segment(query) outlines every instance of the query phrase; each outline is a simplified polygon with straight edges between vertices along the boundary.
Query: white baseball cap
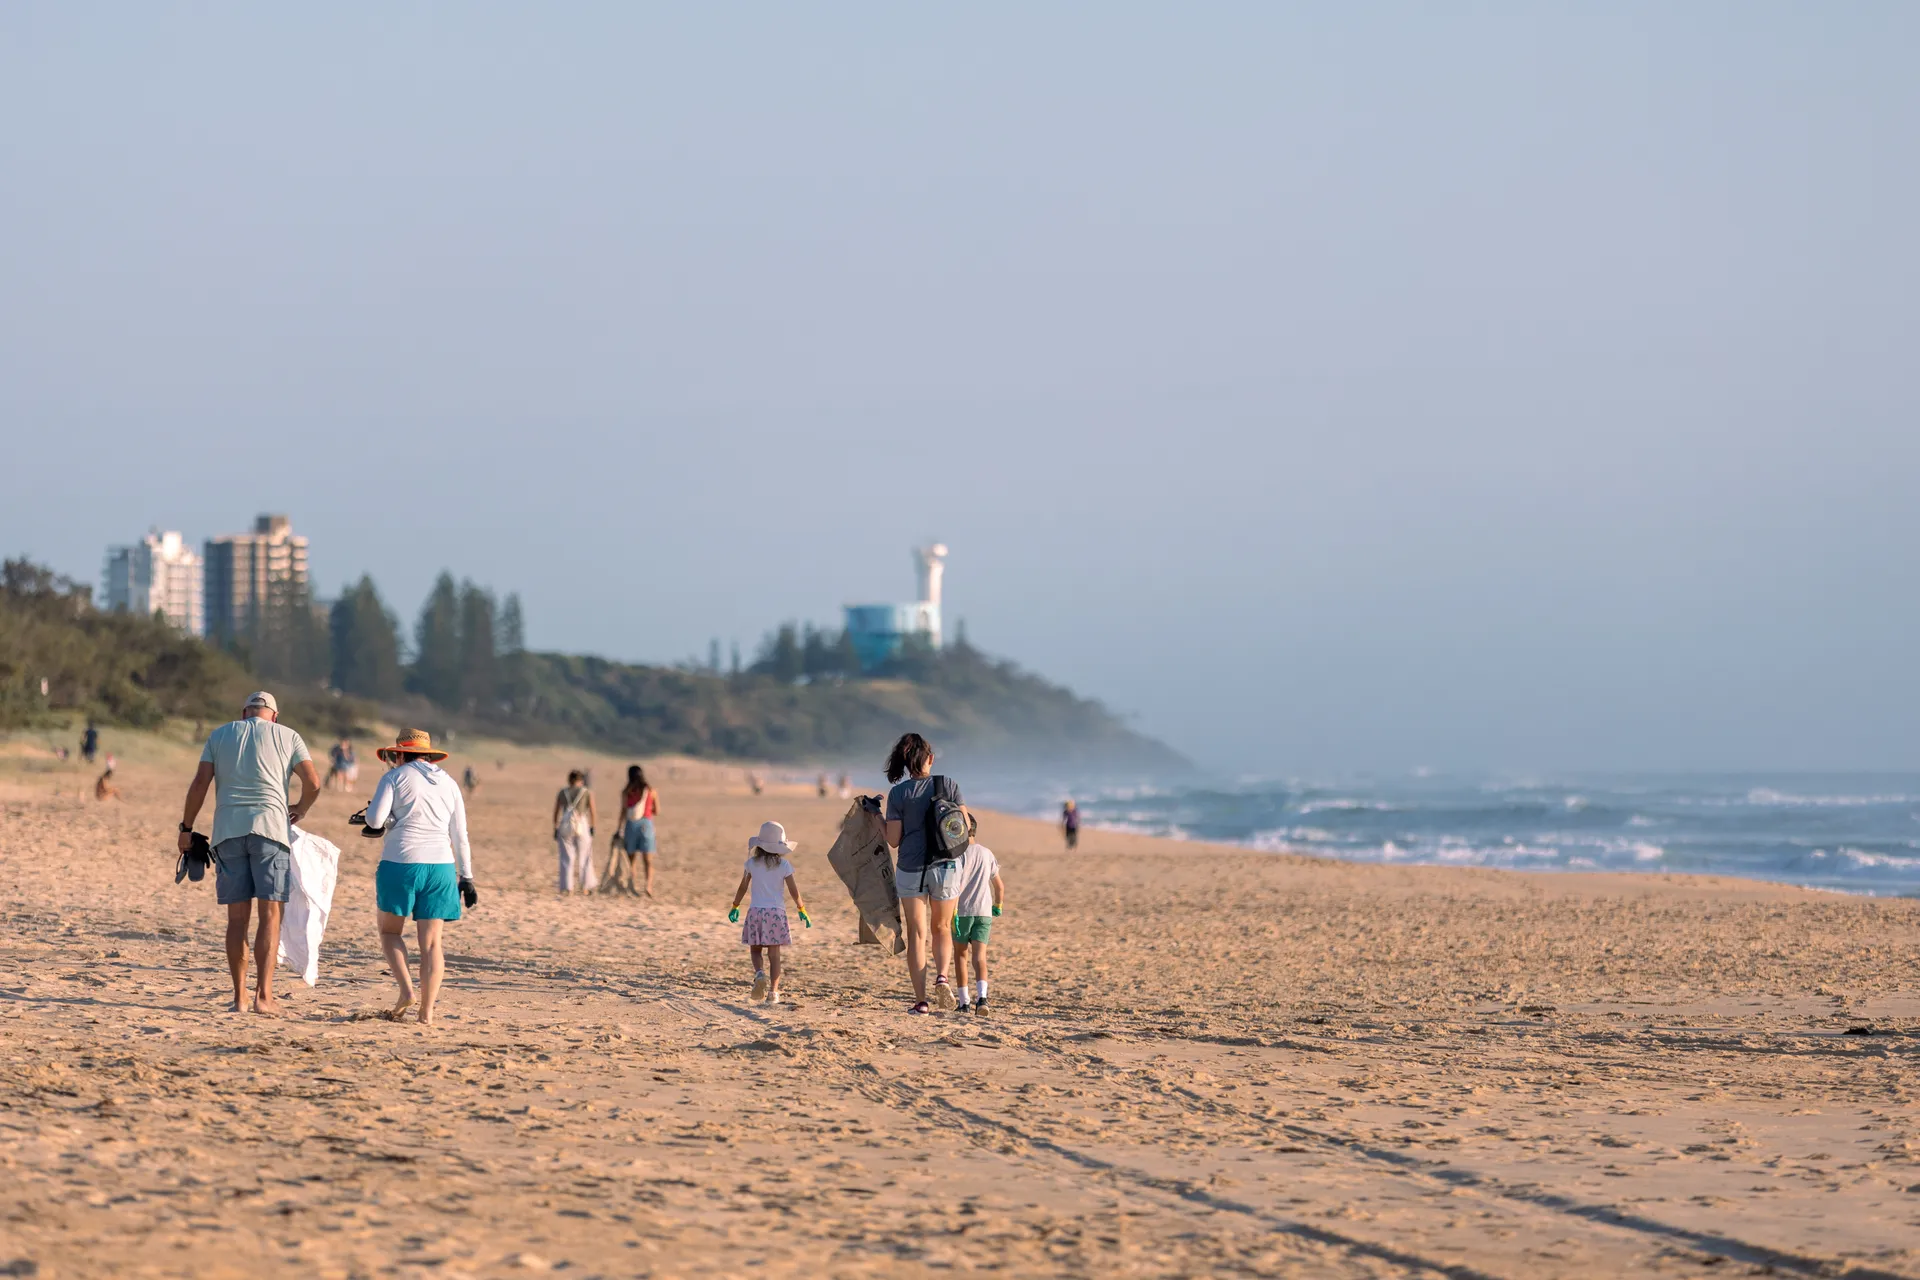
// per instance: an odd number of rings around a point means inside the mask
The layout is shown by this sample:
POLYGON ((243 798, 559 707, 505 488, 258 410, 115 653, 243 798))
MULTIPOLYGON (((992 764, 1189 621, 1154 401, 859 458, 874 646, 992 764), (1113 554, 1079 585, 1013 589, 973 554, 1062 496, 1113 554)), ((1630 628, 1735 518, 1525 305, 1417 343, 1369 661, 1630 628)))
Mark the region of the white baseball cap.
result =
POLYGON ((277 702, 274 696, 269 692, 262 690, 254 693, 250 696, 244 705, 245 708, 263 708, 278 714, 277 702))

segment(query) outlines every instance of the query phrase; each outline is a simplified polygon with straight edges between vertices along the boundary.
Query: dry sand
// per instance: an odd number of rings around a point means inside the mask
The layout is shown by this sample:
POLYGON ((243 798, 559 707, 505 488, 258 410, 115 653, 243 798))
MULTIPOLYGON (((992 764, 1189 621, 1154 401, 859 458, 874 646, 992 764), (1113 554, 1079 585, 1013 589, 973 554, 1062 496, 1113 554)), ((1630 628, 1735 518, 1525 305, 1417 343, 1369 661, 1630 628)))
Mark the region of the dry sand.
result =
POLYGON ((902 967, 855 943, 854 918, 823 857, 844 805, 792 786, 751 798, 737 771, 662 762, 660 898, 557 898, 547 812, 566 765, 592 762, 603 806, 613 803, 617 763, 554 751, 478 751, 486 784, 471 806, 482 906, 452 929, 441 1027, 371 1020, 390 995, 372 931, 373 843, 349 835, 350 799, 329 795, 310 824, 344 848, 342 880, 318 989, 281 976, 289 1017, 229 1016, 212 885, 173 885, 172 831, 195 752, 182 733, 111 736, 127 801, 95 803, 89 773, 17 738, 0 757, 0 1181, 0 1275, 442 1275, 564 1271, 567 1275, 896 1274, 978 1269, 1013 1275, 1920 1275, 1920 1134, 1913 1071, 1920 1058, 1920 903, 1852 898, 1735 881, 1363 867, 1090 832, 1070 857, 1047 826, 988 815, 982 836, 1001 854, 1011 897, 996 938, 994 1013, 909 1019, 902 967), (747 836, 766 817, 788 824, 817 926, 790 951, 792 1006, 752 1006, 743 949, 724 918, 747 836))

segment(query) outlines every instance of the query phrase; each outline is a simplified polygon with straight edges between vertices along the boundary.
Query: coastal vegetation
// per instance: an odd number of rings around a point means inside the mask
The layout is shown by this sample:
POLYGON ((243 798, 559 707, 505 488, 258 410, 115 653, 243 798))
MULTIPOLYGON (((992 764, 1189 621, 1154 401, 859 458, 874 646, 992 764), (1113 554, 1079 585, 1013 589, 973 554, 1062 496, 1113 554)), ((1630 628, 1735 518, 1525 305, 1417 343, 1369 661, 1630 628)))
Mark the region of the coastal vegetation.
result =
POLYGON ((286 722, 320 734, 368 730, 377 722, 405 721, 443 733, 482 733, 524 742, 569 741, 635 754, 669 754, 827 764, 876 754, 907 727, 935 734, 951 752, 1009 762, 1038 759, 1068 769, 1178 770, 1187 762, 1101 705, 974 648, 962 632, 943 650, 912 640, 880 671, 861 672, 846 636, 790 622, 770 632, 751 663, 646 665, 526 649, 521 602, 442 573, 407 635, 369 577, 351 585, 312 626, 325 643, 301 643, 258 661, 243 645, 224 650, 180 633, 162 620, 100 611, 87 588, 20 559, 0 573, 0 726, 19 727, 74 710, 112 722, 146 726, 167 717, 223 718, 254 684, 273 682, 286 722), (297 670, 284 665, 288 654, 304 655, 297 670))

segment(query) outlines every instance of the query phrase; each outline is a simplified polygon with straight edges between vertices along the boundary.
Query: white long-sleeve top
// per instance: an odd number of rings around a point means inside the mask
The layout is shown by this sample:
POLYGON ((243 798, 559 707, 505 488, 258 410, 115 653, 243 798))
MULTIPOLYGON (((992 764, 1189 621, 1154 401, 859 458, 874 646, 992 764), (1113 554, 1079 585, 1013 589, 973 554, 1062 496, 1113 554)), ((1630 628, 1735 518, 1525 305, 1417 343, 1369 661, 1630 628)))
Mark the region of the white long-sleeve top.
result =
POLYGON ((459 784, 448 774, 431 763, 415 760, 389 770, 380 781, 364 815, 368 827, 386 827, 381 860, 402 863, 433 864, 455 863, 459 878, 473 878, 463 795, 459 784))

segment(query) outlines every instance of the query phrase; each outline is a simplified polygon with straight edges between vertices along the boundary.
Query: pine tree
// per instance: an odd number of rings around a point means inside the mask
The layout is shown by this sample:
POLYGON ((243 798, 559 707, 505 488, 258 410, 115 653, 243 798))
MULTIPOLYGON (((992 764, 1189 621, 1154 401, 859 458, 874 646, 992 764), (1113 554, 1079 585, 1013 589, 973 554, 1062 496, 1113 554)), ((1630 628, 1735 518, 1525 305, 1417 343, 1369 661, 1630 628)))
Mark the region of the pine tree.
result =
POLYGON ((501 653, 509 655, 523 652, 525 648, 523 613, 520 598, 516 592, 508 595, 500 611, 499 648, 501 653))
POLYGON ((805 675, 810 679, 833 674, 834 656, 823 633, 809 623, 804 628, 801 648, 802 652, 802 667, 805 675))
POLYGON ((397 622, 386 609, 370 576, 363 576, 359 583, 345 590, 332 607, 329 620, 332 686, 346 693, 383 700, 398 697, 403 687, 400 665, 397 622))
POLYGON ((459 705, 471 711, 492 706, 497 693, 496 606, 491 593, 467 581, 462 584, 460 598, 460 644, 459 705))
POLYGON ((843 628, 834 647, 835 665, 839 673, 850 680, 863 673, 860 658, 850 630, 843 628))
POLYGON ((453 707, 459 705, 462 663, 460 640, 460 603, 458 590, 451 573, 443 571, 423 606, 415 627, 415 658, 409 683, 411 688, 441 706, 453 707))

